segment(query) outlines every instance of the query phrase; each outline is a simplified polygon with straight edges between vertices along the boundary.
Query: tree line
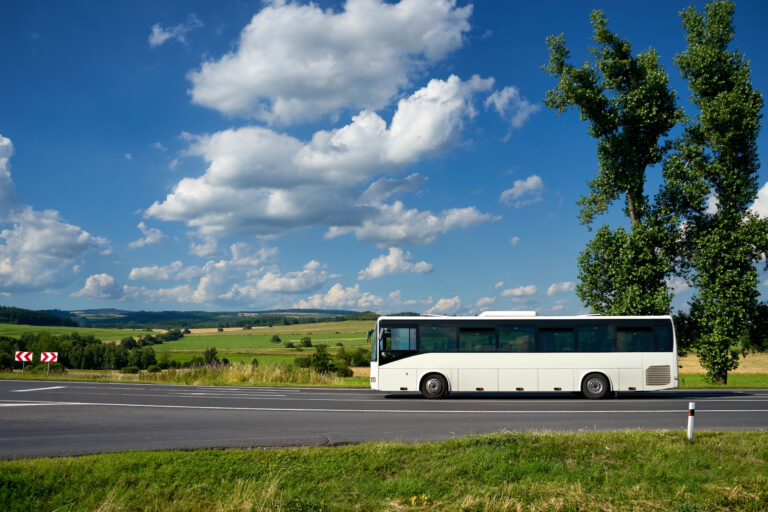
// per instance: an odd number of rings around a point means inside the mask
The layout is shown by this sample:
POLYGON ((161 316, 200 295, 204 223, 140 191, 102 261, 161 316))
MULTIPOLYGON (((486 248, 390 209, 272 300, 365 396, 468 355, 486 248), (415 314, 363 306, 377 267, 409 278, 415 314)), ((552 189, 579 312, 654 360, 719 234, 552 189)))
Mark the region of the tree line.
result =
POLYGON ((102 342, 90 334, 82 335, 76 332, 59 336, 52 335, 48 332, 24 333, 18 338, 0 337, 0 369, 14 368, 14 352, 19 351, 29 351, 35 353, 37 358, 41 352, 58 352, 58 363, 64 368, 90 370, 119 370, 129 367, 145 369, 158 364, 155 352, 151 345, 179 339, 184 335, 177 329, 157 335, 147 334, 136 339, 129 337, 125 338, 118 343, 102 342))
POLYGON ((728 371, 735 369, 746 350, 767 348, 765 329, 768 306, 759 300, 757 267, 768 251, 768 220, 751 211, 759 187, 757 139, 761 125, 762 95, 752 86, 749 62, 741 52, 732 49, 734 4, 723 0, 707 3, 703 13, 692 7, 680 12, 687 46, 673 61, 691 90, 689 99, 696 111, 689 114, 683 109, 654 48, 633 54, 629 41, 608 30, 608 19, 603 11, 591 12, 594 47, 589 48, 593 59, 577 67, 569 62, 570 54, 563 35, 548 37, 549 62, 542 68, 559 82, 546 94, 545 105, 560 114, 575 108, 588 126, 588 132, 597 142, 597 173, 588 184, 588 193, 578 201, 580 221, 592 230, 597 217, 607 212, 612 203, 620 200, 626 220, 625 226, 600 225, 579 258, 578 298, 593 312, 610 315, 654 315, 671 313, 673 293, 669 285, 671 279, 680 279, 695 291, 688 310, 677 313, 680 349, 695 349, 710 381, 726 383, 728 371), (647 170, 658 165, 664 178, 655 195, 645 189, 647 170))

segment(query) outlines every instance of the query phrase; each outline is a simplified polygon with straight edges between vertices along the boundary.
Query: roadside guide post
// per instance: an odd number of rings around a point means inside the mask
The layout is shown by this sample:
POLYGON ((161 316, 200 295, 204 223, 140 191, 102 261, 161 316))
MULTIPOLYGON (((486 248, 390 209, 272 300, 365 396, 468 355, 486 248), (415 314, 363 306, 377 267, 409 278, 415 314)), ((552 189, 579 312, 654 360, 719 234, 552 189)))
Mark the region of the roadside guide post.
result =
POLYGON ((24 372, 25 362, 32 362, 32 358, 33 354, 32 352, 16 351, 15 354, 15 361, 22 361, 22 375, 24 372))
POLYGON ((41 362, 47 362, 47 370, 46 375, 49 375, 50 365, 51 362, 57 362, 58 358, 58 352, 41 352, 41 362))
POLYGON ((694 424, 695 406, 695 402, 690 402, 689 405, 688 416, 688 420, 687 438, 690 442, 693 440, 694 424))

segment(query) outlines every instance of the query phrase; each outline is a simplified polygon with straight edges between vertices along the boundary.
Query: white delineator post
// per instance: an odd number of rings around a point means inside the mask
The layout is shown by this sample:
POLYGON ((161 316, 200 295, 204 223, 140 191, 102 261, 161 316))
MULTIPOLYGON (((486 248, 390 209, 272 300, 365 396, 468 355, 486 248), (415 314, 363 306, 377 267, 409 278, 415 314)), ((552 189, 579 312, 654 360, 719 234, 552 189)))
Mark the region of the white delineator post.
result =
POLYGON ((695 402, 690 402, 689 405, 688 418, 687 438, 690 442, 693 440, 694 424, 695 406, 695 402))

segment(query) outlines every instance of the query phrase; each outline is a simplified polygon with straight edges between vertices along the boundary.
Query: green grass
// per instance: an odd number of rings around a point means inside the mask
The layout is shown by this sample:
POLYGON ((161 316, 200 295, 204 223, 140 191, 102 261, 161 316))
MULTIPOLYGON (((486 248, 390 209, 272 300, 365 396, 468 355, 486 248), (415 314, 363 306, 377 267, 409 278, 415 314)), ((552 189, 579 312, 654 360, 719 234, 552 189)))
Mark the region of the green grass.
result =
POLYGON ((396 510, 418 511, 591 510, 759 511, 768 509, 768 432, 698 432, 693 443, 686 442, 683 432, 632 432, 557 434, 545 433, 500 433, 427 444, 369 443, 354 446, 258 450, 136 452, 81 457, 0 462, 0 502, 8 512, 34 510, 124 510, 201 511, 206 510, 363 511, 396 510))
POLYGON ((96 338, 103 341, 119 340, 129 336, 139 336, 146 333, 141 330, 130 330, 97 328, 46 326, 36 326, 9 324, 4 324, 0 323, 0 336, 5 336, 17 338, 23 334, 29 332, 33 333, 44 332, 48 332, 54 335, 70 334, 76 332, 82 335, 92 335, 96 338))
POLYGON ((717 389, 740 388, 744 389, 757 388, 768 388, 768 374, 729 374, 727 385, 712 384, 705 381, 703 374, 680 374, 680 387, 688 389, 704 389, 708 388, 717 389))

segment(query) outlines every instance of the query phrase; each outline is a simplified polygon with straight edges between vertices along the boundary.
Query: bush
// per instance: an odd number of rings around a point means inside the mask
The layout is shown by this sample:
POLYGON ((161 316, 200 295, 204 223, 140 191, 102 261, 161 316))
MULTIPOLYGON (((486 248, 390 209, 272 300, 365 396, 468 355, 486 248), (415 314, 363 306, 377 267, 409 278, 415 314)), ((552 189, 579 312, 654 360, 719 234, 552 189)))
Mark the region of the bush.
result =
POLYGON ((300 346, 305 347, 312 347, 311 337, 306 336, 300 339, 300 346))
POLYGON ((211 347, 204 351, 203 355, 203 359, 205 364, 210 364, 214 362, 219 362, 217 355, 217 351, 215 347, 211 347))
POLYGON ((191 331, 187 328, 186 327, 183 331, 183 334, 191 334, 191 331))
POLYGON ((346 361, 341 360, 336 362, 336 375, 343 378, 352 377, 354 374, 353 370, 347 365, 346 361))
POLYGON ((254 367, 258 367, 258 360, 255 358, 251 361, 251 365, 254 367))
POLYGON ((281 343, 281 337, 280 339, 279 335, 276 334, 271 337, 270 341, 274 343, 281 343))
POLYGON ((147 369, 148 372, 151 373, 159 373, 161 370, 160 366, 156 365, 150 365, 147 369))
POLYGON ((309 368, 310 366, 310 356, 299 356, 294 359, 294 365, 300 368, 309 368))
POLYGON ((318 345, 314 354, 309 356, 310 362, 310 368, 319 373, 333 373, 336 369, 336 365, 327 351, 327 345, 318 345))
POLYGON ((362 348, 359 348, 357 351, 353 352, 350 362, 350 366, 358 367, 363 366, 370 366, 370 359, 371 355, 370 351, 362 348))
POLYGON ((243 325, 243 330, 252 330, 252 326, 250 325, 245 325, 244 327, 243 325))
POLYGON ((224 328, 223 330, 223 327, 218 327, 217 330, 219 332, 223 332, 224 328))
POLYGON ((140 369, 136 366, 127 366, 122 369, 119 371, 123 374, 138 374, 140 369))
POLYGON ((344 344, 340 342, 338 342, 337 341, 336 346, 340 347, 344 347, 344 344))
POLYGON ((287 342, 285 345, 286 348, 296 348, 295 344, 292 342, 287 342))

